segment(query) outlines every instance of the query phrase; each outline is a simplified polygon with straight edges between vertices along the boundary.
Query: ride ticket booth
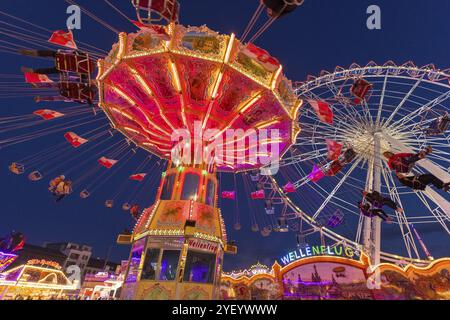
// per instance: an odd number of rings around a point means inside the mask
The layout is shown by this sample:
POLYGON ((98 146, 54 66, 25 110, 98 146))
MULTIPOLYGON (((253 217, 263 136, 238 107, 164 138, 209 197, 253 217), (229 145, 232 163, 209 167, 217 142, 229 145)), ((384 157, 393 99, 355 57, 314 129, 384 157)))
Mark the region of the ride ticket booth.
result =
POLYGON ((178 299, 189 300, 200 300, 217 299, 224 252, 236 250, 226 244, 226 235, 223 221, 220 211, 217 207, 217 180, 214 171, 207 171, 204 166, 192 167, 177 166, 170 164, 168 170, 163 175, 156 202, 153 206, 145 210, 138 221, 131 236, 120 235, 117 243, 131 243, 132 247, 127 270, 122 291, 121 299, 156 300, 178 299))

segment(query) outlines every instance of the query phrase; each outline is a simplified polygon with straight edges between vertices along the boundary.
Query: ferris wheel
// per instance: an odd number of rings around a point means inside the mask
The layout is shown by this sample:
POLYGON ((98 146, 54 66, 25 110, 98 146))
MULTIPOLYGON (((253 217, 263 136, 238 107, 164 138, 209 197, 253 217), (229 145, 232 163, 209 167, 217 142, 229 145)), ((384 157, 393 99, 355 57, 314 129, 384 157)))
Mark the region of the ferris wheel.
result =
POLYGON ((322 238, 331 239, 334 245, 345 244, 367 253, 375 264, 383 261, 425 263, 425 257, 429 260, 434 259, 419 231, 432 229, 446 239, 450 233, 450 198, 444 185, 450 181, 450 132, 448 128, 448 114, 450 110, 450 99, 449 70, 441 71, 430 65, 420 68, 411 63, 399 66, 389 62, 383 65, 372 63, 362 67, 353 63, 348 69, 338 67, 332 72, 323 72, 317 77, 311 77, 297 86, 297 94, 306 102, 299 113, 298 121, 301 125, 302 131, 295 144, 281 161, 279 174, 263 178, 261 182, 269 195, 269 205, 282 207, 277 231, 295 230, 300 246, 308 234, 319 232, 322 238), (402 154, 413 154, 424 150, 432 152, 415 164, 410 174, 419 177, 423 175, 435 177, 435 185, 431 184, 422 190, 414 189, 402 184, 389 164, 387 155, 402 154), (362 191, 370 192, 377 191, 383 196, 392 200, 403 210, 388 212, 388 224, 381 219, 362 215, 358 203, 363 197, 362 191), (389 239, 405 243, 401 251, 382 245, 386 233, 389 239), (297 192, 288 191, 281 185, 286 184, 297 192), (346 224, 346 230, 342 231, 338 226, 346 224), (303 222, 307 223, 309 229, 305 230, 303 222))

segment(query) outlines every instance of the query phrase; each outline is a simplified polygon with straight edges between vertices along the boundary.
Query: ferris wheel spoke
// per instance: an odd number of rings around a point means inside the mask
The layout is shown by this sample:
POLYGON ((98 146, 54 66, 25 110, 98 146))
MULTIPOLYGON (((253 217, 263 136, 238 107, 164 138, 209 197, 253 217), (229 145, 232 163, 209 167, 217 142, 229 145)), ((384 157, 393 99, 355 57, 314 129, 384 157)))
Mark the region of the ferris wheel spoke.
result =
POLYGON ((377 114, 376 121, 376 126, 379 126, 381 118, 382 109, 383 109, 384 98, 386 93, 386 89, 387 85, 388 75, 386 74, 383 82, 383 86, 380 98, 377 114))
POLYGON ((324 201, 319 208, 311 218, 316 219, 317 217, 335 195, 335 194, 344 183, 346 180, 348 178, 358 165, 362 158, 358 158, 353 164, 349 170, 348 170, 328 196, 324 201))
POLYGON ((419 79, 405 96, 390 115, 387 120, 383 123, 383 127, 385 127, 386 128, 394 118, 398 111, 402 108, 406 101, 408 101, 409 98, 419 85, 421 83, 422 79, 419 79))
POLYGON ((423 112, 431 109, 437 105, 441 104, 449 98, 450 98, 450 90, 449 90, 434 99, 423 106, 413 111, 408 115, 398 120, 391 125, 395 126, 398 125, 402 125, 407 122, 409 121, 423 112))
POLYGON ((439 194, 435 193, 434 190, 429 189, 424 192, 415 192, 418 197, 436 219, 441 225, 446 232, 450 235, 450 231, 448 225, 449 217, 448 213, 443 212, 440 207, 438 204, 438 207, 432 208, 427 198, 433 202, 435 203, 436 199, 437 198, 433 198, 433 196, 438 196, 439 198, 439 194))
MULTIPOLYGON (((418 252, 417 247, 415 243, 413 234, 410 228, 410 224, 406 215, 405 209, 402 213, 395 211, 396 217, 397 215, 397 220, 407 252, 409 257, 412 258, 412 254, 411 249, 413 250, 419 260, 420 256, 418 252)), ((395 200, 400 206, 400 207, 404 209, 400 196, 398 192, 391 172, 389 168, 386 168, 386 164, 387 163, 383 162, 382 173, 384 179, 391 198, 395 200)))

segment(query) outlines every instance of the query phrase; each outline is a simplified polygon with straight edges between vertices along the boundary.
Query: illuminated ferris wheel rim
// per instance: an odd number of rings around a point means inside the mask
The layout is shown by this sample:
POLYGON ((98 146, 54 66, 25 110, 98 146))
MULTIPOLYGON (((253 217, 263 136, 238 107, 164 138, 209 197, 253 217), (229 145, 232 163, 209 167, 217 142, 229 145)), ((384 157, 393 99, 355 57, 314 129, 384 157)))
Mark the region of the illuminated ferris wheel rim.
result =
POLYGON ((334 72, 322 71, 320 77, 308 76, 309 79, 305 81, 297 83, 296 90, 297 94, 303 94, 319 87, 324 83, 334 82, 346 79, 360 77, 378 77, 382 75, 406 79, 421 79, 421 81, 450 88, 450 69, 440 70, 435 68, 434 65, 427 65, 422 67, 418 67, 411 62, 408 62, 399 66, 392 62, 381 65, 371 62, 365 66, 361 66, 357 64, 353 64, 347 69, 340 67, 336 67, 334 72), (401 75, 406 73, 408 75, 401 75))
MULTIPOLYGON (((307 81, 301 83, 297 83, 296 89, 296 93, 303 98, 322 99, 321 95, 314 97, 310 97, 316 89, 328 87, 328 91, 333 91, 328 86, 333 86, 337 82, 344 82, 361 78, 367 79, 370 81, 377 78, 381 80, 378 84, 384 81, 385 85, 379 95, 373 97, 383 99, 385 94, 386 82, 394 79, 398 79, 397 85, 408 85, 407 80, 416 82, 416 85, 403 100, 408 101, 410 94, 418 87, 430 93, 434 93, 441 94, 441 99, 436 104, 431 105, 430 109, 446 100, 450 97, 450 76, 449 69, 442 71, 437 69, 432 65, 428 65, 420 68, 409 62, 400 66, 398 66, 390 62, 383 65, 377 65, 372 62, 364 67, 354 64, 347 69, 338 67, 331 73, 326 71, 322 71, 320 76, 316 77, 309 77, 307 81), (431 89, 428 87, 420 87, 425 83, 438 87, 431 89), (446 92, 443 94, 436 88, 443 88, 446 92)), ((362 246, 359 241, 354 241, 338 234, 331 230, 317 224, 315 220, 315 216, 305 214, 303 210, 298 207, 287 194, 285 194, 279 186, 275 178, 271 177, 270 179, 273 185, 287 206, 294 211, 296 217, 301 219, 310 225, 315 229, 323 232, 323 234, 337 242, 346 244, 351 246, 357 250, 361 250, 362 246)), ((385 260, 397 262, 400 261, 408 261, 420 264, 426 264, 430 261, 420 259, 418 253, 416 259, 412 257, 408 249, 409 257, 403 257, 400 255, 379 251, 380 256, 385 260)), ((308 125, 313 126, 315 124, 301 122, 301 119, 308 111, 303 108, 299 114, 299 118, 302 125, 302 133, 308 132, 308 125)), ((441 222, 445 229, 448 220, 444 213, 438 218, 436 215, 436 220, 442 219, 442 221, 432 221, 435 222, 441 222)), ((298 163, 293 162, 285 157, 282 161, 280 165, 293 165, 297 166, 301 161, 298 163)), ((366 100, 363 104, 368 111, 370 118, 372 110, 366 100)), ((296 146, 304 144, 299 135, 296 146)), ((419 101, 412 101, 418 107, 424 105, 419 101)), ((408 225, 406 217, 404 222, 398 221, 398 224, 408 225)), ((411 95, 420 100, 424 97, 411 95)), ((390 176, 394 188, 396 184, 390 176)), ((339 100, 337 104, 345 105, 339 100)), ((399 98, 394 95, 389 98, 399 98)), ((419 142, 426 143, 426 139, 419 142)), ((389 107, 396 108, 395 104, 389 107)), ((401 90, 395 94, 401 94, 401 90)), ((332 200, 330 203, 336 205, 332 200)), ((416 253, 418 249, 414 246, 416 253)), ((313 139, 318 139, 315 135, 313 139)), ((434 217, 430 214, 430 219, 434 217)), ((410 120, 412 121, 417 114, 410 120)), ((380 105, 384 102, 382 99, 380 105)), ((399 104, 403 107, 402 103, 399 104)))

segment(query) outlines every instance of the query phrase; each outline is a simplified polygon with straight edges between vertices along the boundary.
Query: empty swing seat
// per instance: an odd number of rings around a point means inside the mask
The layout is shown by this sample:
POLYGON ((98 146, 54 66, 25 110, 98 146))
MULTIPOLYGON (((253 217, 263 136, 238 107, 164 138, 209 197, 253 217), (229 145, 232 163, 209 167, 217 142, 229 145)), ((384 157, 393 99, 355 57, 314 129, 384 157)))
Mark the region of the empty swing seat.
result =
POLYGON ((38 181, 42 179, 43 177, 43 176, 39 171, 35 171, 33 172, 28 175, 28 179, 31 181, 38 181))

